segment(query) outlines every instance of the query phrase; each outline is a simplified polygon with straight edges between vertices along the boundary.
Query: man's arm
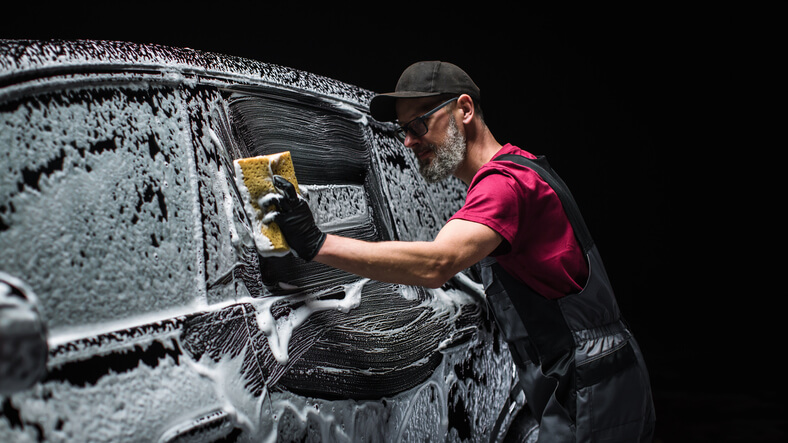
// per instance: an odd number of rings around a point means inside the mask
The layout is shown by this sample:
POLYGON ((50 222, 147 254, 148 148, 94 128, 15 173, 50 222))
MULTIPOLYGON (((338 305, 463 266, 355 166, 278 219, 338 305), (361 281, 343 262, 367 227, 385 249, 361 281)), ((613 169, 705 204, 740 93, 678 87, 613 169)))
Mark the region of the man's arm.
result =
POLYGON ((446 224, 433 241, 421 242, 396 241, 380 242, 370 242, 332 235, 328 235, 314 260, 321 263, 364 277, 387 282, 423 286, 436 288, 441 286, 457 273, 471 266, 491 253, 502 241, 500 234, 485 225, 455 218, 446 224))
POLYGON ((298 195, 293 185, 280 176, 274 176, 273 181, 283 195, 266 204, 273 204, 278 208, 273 218, 284 234, 290 246, 299 256, 308 261, 313 260, 364 277, 386 282, 415 285, 438 288, 460 271, 471 266, 491 253, 504 240, 496 231, 482 224, 458 219, 451 220, 444 226, 433 241, 412 242, 404 241, 371 242, 333 235, 326 235, 315 224, 313 216, 305 200, 298 195))

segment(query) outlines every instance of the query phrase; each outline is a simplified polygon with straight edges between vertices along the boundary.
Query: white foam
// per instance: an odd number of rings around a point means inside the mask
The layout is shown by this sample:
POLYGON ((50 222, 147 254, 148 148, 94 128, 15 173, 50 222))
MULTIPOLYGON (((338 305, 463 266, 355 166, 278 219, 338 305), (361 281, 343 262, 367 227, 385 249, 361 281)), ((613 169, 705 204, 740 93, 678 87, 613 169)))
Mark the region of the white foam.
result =
POLYGON ((120 92, 75 90, 63 100, 34 99, 0 114, 0 141, 3 171, 0 175, 0 201, 16 210, 4 213, 4 222, 10 226, 0 235, 0 270, 22 278, 39 294, 41 313, 53 335, 62 330, 130 318, 140 314, 194 306, 205 301, 203 230, 193 151, 179 148, 190 143, 187 113, 177 92, 163 89, 146 102, 120 92), (38 171, 33 179, 25 180, 25 171, 38 171), (161 120, 160 112, 173 117, 161 120))
POLYGON ((261 300, 253 300, 252 304, 256 310, 256 318, 259 328, 266 336, 271 351, 277 362, 283 365, 287 364, 289 360, 289 354, 288 349, 290 340, 295 330, 303 324, 310 316, 316 312, 328 310, 336 310, 346 313, 359 306, 361 299, 361 291, 368 279, 363 279, 344 287, 345 296, 341 299, 333 299, 323 300, 319 297, 334 290, 324 291, 314 294, 295 296, 279 296, 267 297, 261 300), (291 310, 289 314, 275 320, 271 309, 274 304, 286 299, 288 303, 303 303, 303 305, 291 310))

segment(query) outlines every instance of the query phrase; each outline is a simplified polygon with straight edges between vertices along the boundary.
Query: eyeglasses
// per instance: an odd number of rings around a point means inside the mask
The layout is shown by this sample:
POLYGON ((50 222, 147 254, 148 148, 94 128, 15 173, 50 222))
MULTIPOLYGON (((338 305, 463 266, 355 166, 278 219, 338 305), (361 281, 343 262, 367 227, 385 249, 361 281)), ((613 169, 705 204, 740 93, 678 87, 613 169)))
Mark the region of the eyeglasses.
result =
POLYGON ((436 112, 455 100, 458 100, 459 97, 455 97, 442 103, 430 111, 412 120, 406 124, 397 128, 396 133, 397 136, 403 143, 408 133, 412 134, 413 136, 420 137, 424 135, 428 132, 428 128, 426 124, 426 119, 436 112))

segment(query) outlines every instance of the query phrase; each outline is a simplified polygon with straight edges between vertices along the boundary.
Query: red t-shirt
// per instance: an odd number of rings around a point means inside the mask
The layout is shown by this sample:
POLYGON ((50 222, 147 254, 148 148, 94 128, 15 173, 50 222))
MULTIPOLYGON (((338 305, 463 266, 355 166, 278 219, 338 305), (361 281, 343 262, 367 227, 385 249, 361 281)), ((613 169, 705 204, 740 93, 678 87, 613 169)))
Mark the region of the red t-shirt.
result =
MULTIPOLYGON (((509 161, 490 161, 481 167, 471 182, 464 206, 452 217, 486 225, 500 234, 505 240, 492 254, 504 270, 540 294, 551 299, 580 291, 588 276, 588 267, 583 253, 557 195, 552 189, 535 171, 509 161)), ((507 143, 496 155, 518 154, 532 159, 536 156, 507 143)))

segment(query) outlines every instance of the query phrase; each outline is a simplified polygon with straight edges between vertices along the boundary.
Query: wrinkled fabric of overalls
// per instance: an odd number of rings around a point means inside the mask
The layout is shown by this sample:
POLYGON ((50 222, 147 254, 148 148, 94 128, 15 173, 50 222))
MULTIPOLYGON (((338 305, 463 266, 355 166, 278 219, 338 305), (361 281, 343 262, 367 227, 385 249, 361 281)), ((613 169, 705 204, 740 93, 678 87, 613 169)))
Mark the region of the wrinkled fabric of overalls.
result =
MULTIPOLYGON (((613 291, 598 250, 587 235, 578 235, 585 250, 589 266, 589 278, 581 291, 558 299, 547 299, 510 275, 491 257, 480 262, 480 270, 489 306, 508 345, 518 369, 519 381, 510 398, 515 399, 520 392, 524 393, 525 401, 516 417, 510 423, 506 441, 576 442, 651 442, 655 418, 649 376, 639 346, 622 319, 613 291)), ((570 215, 574 230, 586 230, 584 223, 576 223, 570 215)), ((564 207, 575 202, 562 197, 564 207)))

